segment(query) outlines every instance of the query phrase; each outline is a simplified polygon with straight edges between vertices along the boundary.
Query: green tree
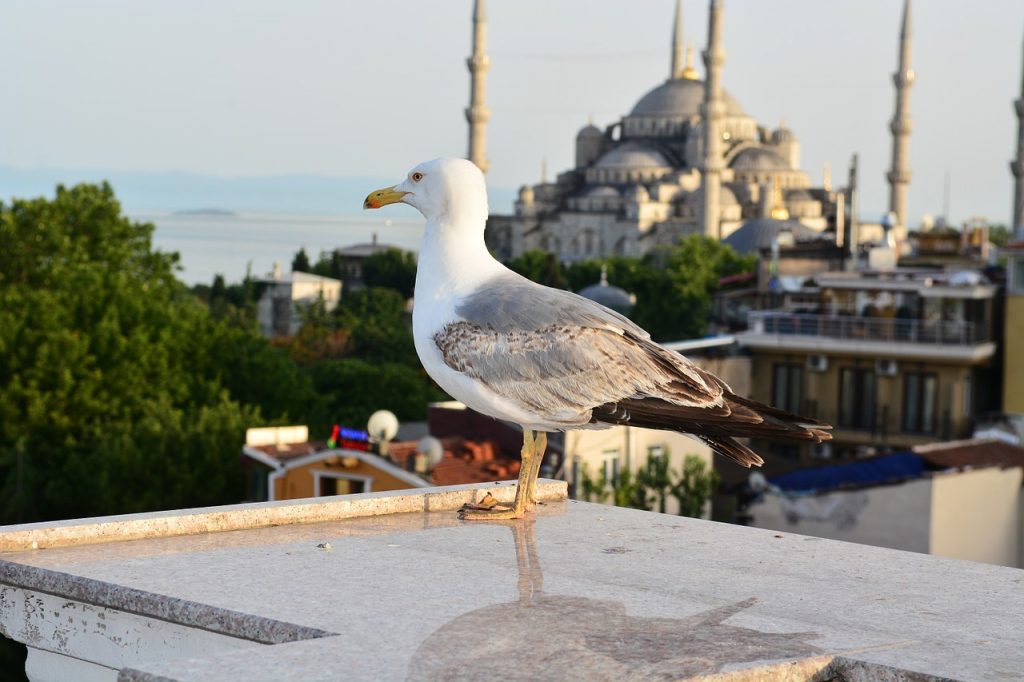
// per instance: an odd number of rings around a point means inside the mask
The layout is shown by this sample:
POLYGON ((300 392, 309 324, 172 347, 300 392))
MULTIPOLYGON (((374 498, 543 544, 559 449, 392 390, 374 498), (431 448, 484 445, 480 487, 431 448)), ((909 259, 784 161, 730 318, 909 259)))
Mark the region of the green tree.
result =
POLYGON ((237 459, 245 428, 262 422, 258 401, 279 410, 278 398, 266 395, 249 402, 243 394, 257 390, 237 377, 249 361, 264 369, 278 361, 257 342, 215 318, 176 278, 177 256, 152 249, 153 226, 125 219, 109 185, 58 188, 54 199, 17 200, 0 206, 0 349, 0 523, 214 504, 238 500, 241 484, 237 459), (233 358, 237 369, 225 366, 233 358))
POLYGON ((720 475, 707 465, 703 459, 694 455, 686 455, 682 470, 676 474, 677 478, 671 489, 671 494, 679 501, 680 515, 697 518, 701 516, 705 505, 714 493, 720 482, 720 475))
POLYGON ((537 283, 556 288, 565 289, 569 288, 569 281, 566 277, 556 255, 539 249, 527 251, 508 264, 509 268, 521 275, 537 283))
POLYGON ((444 399, 444 394, 429 381, 422 372, 403 365, 393 363, 373 364, 360 359, 350 358, 339 360, 327 360, 314 365, 311 370, 315 388, 329 422, 342 423, 352 426, 363 427, 373 412, 379 409, 389 409, 401 420, 422 420, 426 418, 427 403, 444 399))
POLYGON ((599 476, 595 479, 591 476, 585 463, 581 471, 581 492, 583 500, 601 503, 605 503, 610 500, 612 505, 647 510, 651 509, 647 491, 640 479, 636 477, 627 469, 620 470, 610 480, 607 476, 605 469, 601 468, 599 476))
POLYGON ((592 477, 586 465, 582 467, 580 489, 577 494, 585 501, 604 503, 609 501, 616 506, 647 510, 653 510, 656 503, 658 512, 667 513, 667 498, 673 497, 679 502, 679 516, 700 517, 705 505, 719 485, 720 477, 714 470, 709 468, 703 459, 695 455, 685 455, 682 470, 670 470, 667 451, 663 456, 650 457, 635 475, 626 469, 618 471, 611 479, 607 478, 603 467, 598 478, 592 477))
POLYGON ((739 256, 728 246, 702 236, 692 235, 672 246, 659 248, 640 258, 616 257, 605 261, 593 260, 574 264, 566 272, 570 287, 577 290, 599 281, 601 264, 607 265, 609 282, 637 295, 637 303, 630 317, 649 332, 655 340, 663 341, 699 337, 705 335, 712 307, 712 297, 719 279, 726 276, 751 271, 756 267, 756 256, 739 256))
POLYGON ((670 496, 673 483, 669 463, 668 453, 664 452, 661 456, 649 456, 644 466, 639 469, 637 476, 638 483, 651 493, 652 501, 657 504, 657 512, 666 513, 667 509, 667 500, 670 496))
POLYGON ((416 273, 416 257, 414 253, 397 249, 389 249, 369 256, 365 259, 362 266, 362 278, 367 287, 387 288, 396 290, 406 299, 411 298, 414 292, 416 273))
POLYGON ((1005 224, 994 224, 989 226, 989 241, 998 248, 1004 247, 1010 240, 1011 233, 1005 224))
POLYGON ((295 255, 292 262, 292 272, 304 272, 308 273, 312 271, 312 268, 309 257, 304 247, 302 247, 295 255))

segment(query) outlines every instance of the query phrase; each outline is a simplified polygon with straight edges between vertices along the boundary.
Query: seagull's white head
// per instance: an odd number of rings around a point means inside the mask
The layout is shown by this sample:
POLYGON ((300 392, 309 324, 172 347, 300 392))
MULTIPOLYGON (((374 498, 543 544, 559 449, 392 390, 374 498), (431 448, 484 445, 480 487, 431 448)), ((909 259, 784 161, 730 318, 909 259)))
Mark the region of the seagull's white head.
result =
POLYGON ((486 187, 483 175, 477 166, 468 160, 456 158, 438 158, 418 165, 410 171, 404 181, 392 187, 371 192, 364 201, 363 209, 376 209, 389 204, 401 202, 412 206, 421 212, 428 220, 480 221, 481 226, 488 213, 486 187))

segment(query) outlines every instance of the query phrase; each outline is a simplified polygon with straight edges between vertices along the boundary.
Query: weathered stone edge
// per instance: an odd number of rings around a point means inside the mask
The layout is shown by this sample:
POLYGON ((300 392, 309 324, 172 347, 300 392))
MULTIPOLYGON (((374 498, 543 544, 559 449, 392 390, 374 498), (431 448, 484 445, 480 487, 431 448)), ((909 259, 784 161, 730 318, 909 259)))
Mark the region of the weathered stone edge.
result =
POLYGON ((335 635, 333 632, 253 615, 61 572, 0 559, 0 587, 6 586, 47 593, 60 598, 178 624, 264 644, 278 644, 335 635))
MULTIPOLYGON (((283 525, 324 522, 389 514, 455 510, 489 492, 501 502, 511 502, 514 494, 514 482, 507 481, 491 484, 478 484, 368 493, 327 498, 314 498, 213 507, 17 525, 0 527, 0 552, 21 551, 109 542, 252 529, 283 525)), ((541 478, 537 487, 538 499, 546 501, 567 499, 567 482, 541 478)))

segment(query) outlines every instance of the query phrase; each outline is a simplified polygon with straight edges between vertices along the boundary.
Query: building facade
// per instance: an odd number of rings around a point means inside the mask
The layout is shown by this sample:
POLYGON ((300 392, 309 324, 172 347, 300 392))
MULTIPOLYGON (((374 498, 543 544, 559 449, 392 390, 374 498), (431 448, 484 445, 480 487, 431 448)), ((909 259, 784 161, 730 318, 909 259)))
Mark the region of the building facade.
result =
POLYGON ((341 298, 342 284, 340 280, 297 271, 284 276, 280 272, 279 267, 275 264, 274 273, 264 282, 268 285, 264 290, 257 304, 257 312, 260 329, 263 335, 269 337, 290 337, 298 332, 302 324, 300 309, 322 301, 328 312, 336 308, 341 298))
POLYGON ((817 459, 858 456, 971 435, 977 417, 999 407, 992 390, 998 385, 994 373, 997 287, 976 271, 961 270, 950 273, 933 270, 899 268, 887 271, 827 272, 814 276, 814 287, 804 290, 800 305, 748 313, 749 328, 737 338, 752 354, 751 397, 834 425, 834 441, 813 446, 757 445, 782 469, 817 459))
POLYGON ((485 233, 489 248, 501 259, 509 260, 533 248, 557 254, 563 262, 614 256, 637 256, 696 232, 721 240, 749 220, 768 216, 783 209, 791 219, 817 232, 835 226, 837 198, 832 188, 814 187, 808 175, 800 167, 800 140, 783 124, 773 128, 761 124, 719 85, 724 56, 721 44, 722 6, 717 0, 713 3, 708 48, 704 54, 707 76, 702 81, 693 66, 692 46, 681 69, 677 58, 682 52, 681 14, 678 5, 669 78, 646 93, 626 115, 602 129, 590 123, 577 133, 575 165, 550 182, 522 186, 512 215, 491 215, 485 233))

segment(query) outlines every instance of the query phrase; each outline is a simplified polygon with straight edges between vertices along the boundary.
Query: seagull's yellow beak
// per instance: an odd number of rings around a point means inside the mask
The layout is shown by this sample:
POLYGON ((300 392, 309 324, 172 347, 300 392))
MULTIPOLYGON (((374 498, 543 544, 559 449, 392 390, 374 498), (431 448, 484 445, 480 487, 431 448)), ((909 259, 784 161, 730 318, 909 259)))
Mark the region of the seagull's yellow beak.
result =
POLYGON ((389 188, 385 188, 373 191, 365 198, 363 206, 364 209, 377 209, 386 205, 400 202, 407 192, 402 191, 398 191, 393 187, 389 188))

